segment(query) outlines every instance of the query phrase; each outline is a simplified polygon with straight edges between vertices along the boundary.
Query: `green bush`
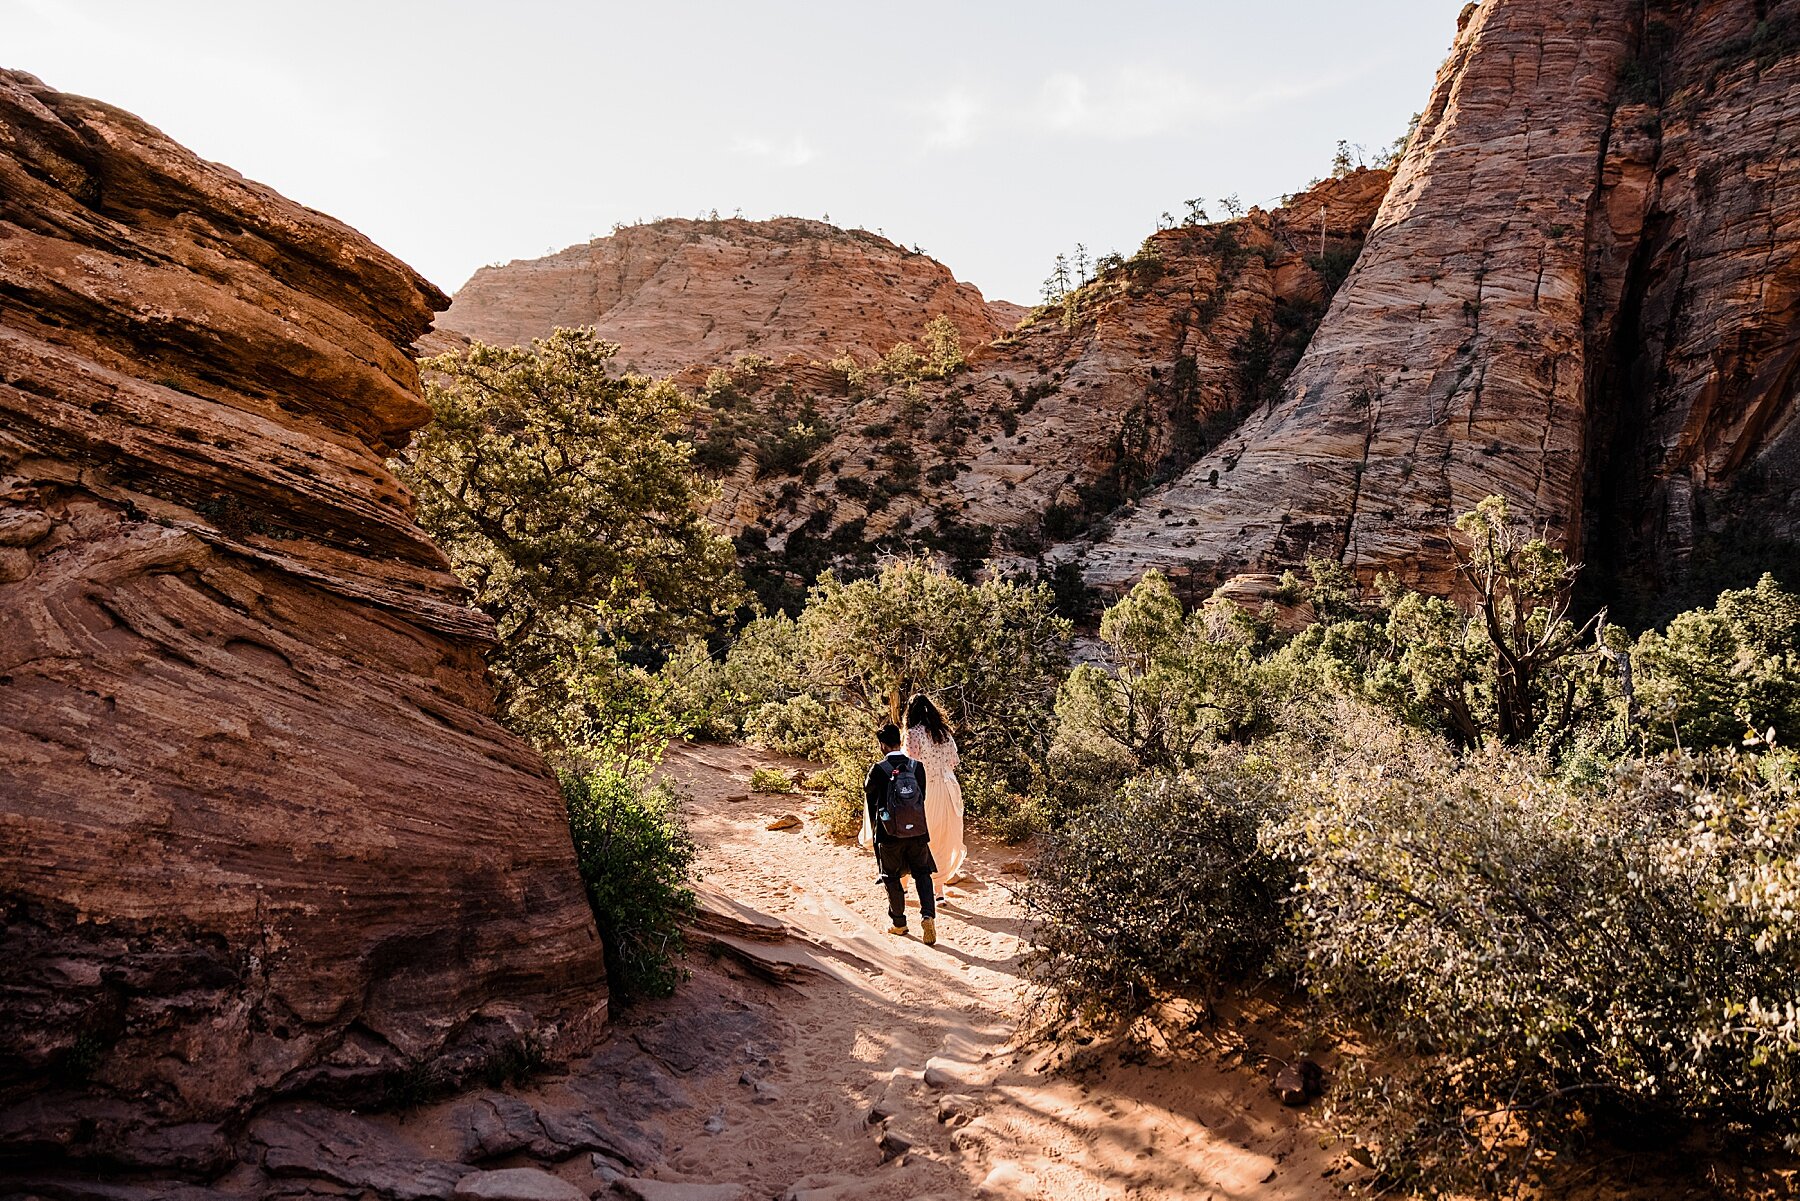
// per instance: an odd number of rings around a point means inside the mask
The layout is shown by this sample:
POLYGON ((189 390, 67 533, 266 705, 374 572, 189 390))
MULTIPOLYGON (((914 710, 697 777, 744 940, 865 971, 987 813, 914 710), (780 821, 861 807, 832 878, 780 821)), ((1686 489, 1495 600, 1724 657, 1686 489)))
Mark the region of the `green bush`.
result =
POLYGON ((1493 1190, 1533 1168, 1532 1148, 1558 1149, 1593 1135, 1701 1119, 1793 1133, 1800 1058, 1792 872, 1800 860, 1793 756, 1771 756, 1760 763, 1681 760, 1626 767, 1601 791, 1572 790, 1530 756, 1492 750, 1466 762, 1413 737, 1394 749, 1366 745, 1337 754, 1296 783, 1295 811, 1267 839, 1299 874, 1297 919, 1309 992, 1330 1013, 1380 1032, 1395 1049, 1395 1068, 1340 1095, 1392 1178, 1408 1184, 1493 1190), (1522 1137, 1495 1138, 1496 1121, 1511 1125, 1522 1137))
POLYGON ((1764 575, 1754 588, 1722 593, 1713 607, 1686 612, 1671 620, 1666 632, 1646 631, 1634 649, 1638 695, 1645 734, 1653 746, 1717 747, 1735 744, 1748 728, 1761 732, 1773 727, 1783 745, 1800 743, 1800 598, 1782 589, 1772 575, 1764 575))
MULTIPOLYGON (((865 818, 865 795, 863 790, 868 764, 846 758, 834 764, 826 773, 824 792, 814 814, 824 830, 835 839, 846 841, 857 837, 865 818)), ((872 763, 875 756, 871 754, 868 761, 872 763)))
POLYGON ((593 762, 570 761, 558 772, 580 871, 602 940, 611 995, 623 1004, 639 998, 669 995, 684 974, 677 961, 685 949, 684 922, 694 914, 696 902, 691 887, 698 850, 679 819, 676 796, 665 783, 650 784, 641 773, 629 773, 593 762))
POLYGON ((830 733, 834 722, 840 720, 815 696, 803 693, 785 700, 765 702, 750 714, 744 723, 743 732, 746 739, 753 744, 778 753, 818 760, 828 753, 830 733))
MULTIPOLYGON (((687 737, 729 741, 745 737, 752 717, 768 706, 780 706, 803 695, 802 669, 804 640, 794 620, 779 614, 751 619, 739 631, 727 655, 716 659, 703 642, 694 639, 675 650, 657 673, 674 726, 687 737)), ((763 740, 761 744, 784 753, 805 754, 786 744, 763 740)))
POLYGON ((752 770, 749 781, 751 791, 759 793, 791 793, 796 791, 796 786, 786 773, 780 770, 764 766, 757 766, 752 770))
POLYGON ((877 577, 846 582, 827 572, 813 589, 799 625, 805 640, 805 671, 810 689, 843 714, 850 742, 860 758, 874 756, 872 732, 881 723, 898 718, 901 705, 913 691, 929 690, 955 727, 962 758, 972 766, 984 766, 1023 792, 1030 787, 1049 745, 1051 706, 1066 666, 1070 623, 1056 615, 1050 590, 996 579, 970 585, 921 560, 891 563, 877 577))
POLYGON ((523 348, 472 347, 423 361, 433 419, 393 461, 396 471, 418 497, 417 518, 494 624, 498 644, 488 655, 502 715, 511 727, 547 747, 582 745, 585 700, 577 692, 594 687, 594 674, 631 658, 630 651, 700 633, 736 606, 742 593, 731 546, 702 515, 716 490, 693 471, 690 434, 695 405, 670 385, 608 371, 619 348, 588 330, 559 329, 523 348))
POLYGON ((1047 835, 1024 894, 1035 932, 1033 978, 1055 989, 1067 1011, 1089 1016, 1131 1016, 1160 993, 1217 988, 1220 984, 1256 978, 1285 937, 1285 896, 1291 886, 1291 870, 1258 848, 1259 828, 1278 811, 1278 797, 1270 782, 1227 758, 1198 771, 1135 778, 1110 800, 1087 807, 1047 835))

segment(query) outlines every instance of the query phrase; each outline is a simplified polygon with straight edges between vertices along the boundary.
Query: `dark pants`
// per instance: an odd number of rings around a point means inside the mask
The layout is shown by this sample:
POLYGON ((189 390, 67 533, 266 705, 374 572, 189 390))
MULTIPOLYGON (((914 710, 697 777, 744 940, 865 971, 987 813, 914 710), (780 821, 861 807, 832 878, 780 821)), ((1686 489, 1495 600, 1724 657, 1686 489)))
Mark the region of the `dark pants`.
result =
POLYGON ((903 876, 911 874, 920 898, 921 917, 935 918, 935 896, 931 880, 936 866, 931 854, 928 837, 885 840, 876 846, 876 854, 888 896, 890 917, 895 927, 906 926, 903 876))

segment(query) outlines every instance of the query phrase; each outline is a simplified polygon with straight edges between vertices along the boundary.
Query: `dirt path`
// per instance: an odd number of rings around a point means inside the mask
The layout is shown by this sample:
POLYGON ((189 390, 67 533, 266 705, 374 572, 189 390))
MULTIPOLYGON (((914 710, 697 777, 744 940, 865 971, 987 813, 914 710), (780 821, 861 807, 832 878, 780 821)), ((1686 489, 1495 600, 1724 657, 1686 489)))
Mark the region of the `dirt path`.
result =
POLYGON ((808 816, 799 829, 766 829, 782 813, 808 814, 807 797, 747 794, 748 771, 757 764, 798 765, 735 746, 675 748, 666 767, 691 796, 686 815, 703 851, 704 889, 782 922, 791 937, 764 950, 802 971, 794 983, 769 984, 729 956, 696 956, 694 976, 674 998, 622 1014, 612 1039, 655 1057, 677 1074, 680 1103, 640 1118, 645 1135, 661 1145, 662 1163, 648 1174, 669 1181, 743 1185, 751 1197, 895 1199, 910 1198, 1318 1198, 1335 1194, 1326 1179, 1332 1161, 1297 1117, 1270 1098, 1263 1073, 1245 1068, 1254 1048, 1209 1046, 1195 1058, 1093 1049, 1074 1065, 1009 1045, 1026 1001, 1016 877, 1002 869, 1018 852, 976 840, 971 846, 972 881, 949 889, 936 947, 885 933, 885 907, 870 853, 830 840, 808 816))

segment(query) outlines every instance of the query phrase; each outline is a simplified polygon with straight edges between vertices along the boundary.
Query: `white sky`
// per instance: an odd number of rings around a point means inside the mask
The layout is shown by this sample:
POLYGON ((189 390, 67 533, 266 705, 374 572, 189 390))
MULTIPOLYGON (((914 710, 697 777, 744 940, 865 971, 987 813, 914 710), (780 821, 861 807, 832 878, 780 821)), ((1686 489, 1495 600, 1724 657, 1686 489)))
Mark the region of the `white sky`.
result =
POLYGON ((1238 194, 1249 204, 1298 189, 1327 170, 1338 138, 1380 148, 1424 105, 1464 0, 1110 0, 919 0, 909 4, 794 0, 590 2, 427 0, 0 0, 0 64, 131 110, 198 152, 354 225, 452 292, 481 264, 536 256, 607 232, 615 223, 707 212, 824 217, 922 247, 992 297, 1032 303, 1057 251, 1129 251, 1187 197, 1238 194))

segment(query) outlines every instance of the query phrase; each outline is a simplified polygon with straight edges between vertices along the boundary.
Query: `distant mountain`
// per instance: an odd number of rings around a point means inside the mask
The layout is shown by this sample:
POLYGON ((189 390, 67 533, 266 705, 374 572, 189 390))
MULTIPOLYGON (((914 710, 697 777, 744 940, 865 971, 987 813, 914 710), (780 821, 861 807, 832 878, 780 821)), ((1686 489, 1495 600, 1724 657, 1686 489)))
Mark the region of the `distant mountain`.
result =
MULTIPOLYGON (((456 294, 452 307, 437 321, 437 330, 493 344, 518 345, 560 326, 591 326, 622 346, 620 364, 658 375, 697 365, 722 365, 743 354, 825 361, 847 353, 867 361, 918 334, 930 318, 946 314, 970 344, 985 343, 1010 329, 1026 311, 1017 305, 986 301, 975 286, 957 281, 942 263, 875 234, 797 218, 754 221, 734 218, 711 220, 670 219, 621 228, 611 235, 541 258, 480 269, 456 294)), ((449 345, 441 336, 425 348, 449 345)))

